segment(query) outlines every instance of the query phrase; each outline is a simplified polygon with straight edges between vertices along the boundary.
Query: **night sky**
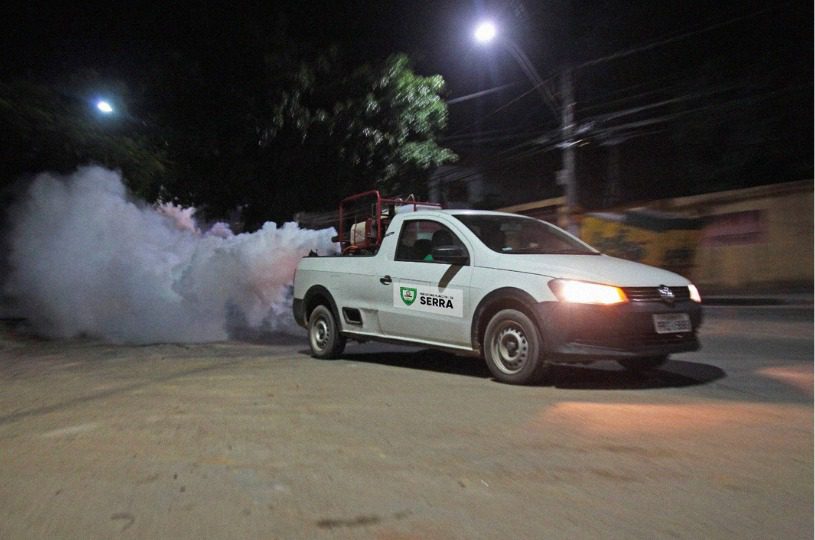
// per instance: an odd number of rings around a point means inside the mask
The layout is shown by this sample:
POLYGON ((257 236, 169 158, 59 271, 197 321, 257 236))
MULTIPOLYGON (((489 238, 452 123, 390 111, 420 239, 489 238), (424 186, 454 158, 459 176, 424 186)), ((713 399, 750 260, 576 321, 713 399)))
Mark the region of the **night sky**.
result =
POLYGON ((554 0, 547 2, 524 0, 409 1, 287 2, 113 3, 76 2, 57 7, 41 2, 14 2, 4 7, 0 47, 0 77, 5 80, 24 78, 55 82, 77 70, 94 69, 100 76, 135 86, 151 75, 150 63, 179 49, 214 55, 249 36, 287 45, 307 55, 335 45, 350 63, 376 61, 396 52, 409 53, 419 74, 441 74, 447 82, 446 98, 453 100, 479 91, 501 87, 484 97, 452 102, 444 143, 458 152, 464 165, 477 164, 500 183, 510 177, 532 186, 541 196, 559 194, 553 179, 561 158, 555 146, 560 118, 546 105, 512 57, 499 46, 483 47, 471 39, 475 22, 489 16, 520 48, 557 95, 556 76, 565 65, 574 66, 577 122, 585 128, 578 157, 578 172, 586 206, 599 206, 612 144, 620 153, 626 198, 632 199, 812 178, 812 131, 813 15, 811 2, 691 1, 554 0), (711 181, 693 181, 693 170, 724 170, 711 181), (757 155, 762 159, 746 161, 745 154, 757 155), (638 122, 621 130, 609 128, 638 122))

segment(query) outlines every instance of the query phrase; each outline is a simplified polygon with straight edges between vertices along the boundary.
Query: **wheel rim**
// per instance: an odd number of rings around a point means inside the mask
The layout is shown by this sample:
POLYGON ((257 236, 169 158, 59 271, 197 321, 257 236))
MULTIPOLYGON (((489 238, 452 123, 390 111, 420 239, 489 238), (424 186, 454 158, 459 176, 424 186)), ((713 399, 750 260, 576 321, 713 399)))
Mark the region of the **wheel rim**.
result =
POLYGON ((529 358, 529 344, 526 336, 522 328, 512 323, 505 323, 497 331, 491 345, 493 362, 496 367, 502 372, 509 375, 514 375, 521 371, 526 364, 529 358))
POLYGON ((330 336, 330 326, 325 317, 319 317, 313 324, 311 332, 312 343, 317 350, 322 351, 327 347, 330 336))

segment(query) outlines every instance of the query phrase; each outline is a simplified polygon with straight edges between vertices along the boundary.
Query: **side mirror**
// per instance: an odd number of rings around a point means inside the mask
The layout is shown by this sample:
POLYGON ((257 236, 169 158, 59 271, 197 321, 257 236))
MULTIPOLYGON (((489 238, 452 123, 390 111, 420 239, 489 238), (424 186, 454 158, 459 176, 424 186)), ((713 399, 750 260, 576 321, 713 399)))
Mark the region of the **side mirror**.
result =
POLYGON ((464 247, 455 245, 443 245, 432 248, 432 256, 434 261, 439 262, 456 265, 465 265, 469 264, 469 258, 467 252, 464 247))

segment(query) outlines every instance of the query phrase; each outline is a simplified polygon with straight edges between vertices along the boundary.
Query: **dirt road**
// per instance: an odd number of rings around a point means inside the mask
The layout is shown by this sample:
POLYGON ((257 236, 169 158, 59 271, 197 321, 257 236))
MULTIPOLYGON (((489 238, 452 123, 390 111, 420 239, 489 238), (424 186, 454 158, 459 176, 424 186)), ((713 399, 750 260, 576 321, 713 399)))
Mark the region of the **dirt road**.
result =
POLYGON ((549 386, 513 387, 491 381, 482 362, 433 352, 368 345, 350 346, 342 361, 317 361, 304 354, 305 338, 273 343, 228 343, 201 345, 120 346, 85 340, 45 341, 19 335, 7 324, 0 343, 0 538, 439 538, 812 538, 813 528, 812 320, 751 323, 713 312, 703 335, 704 351, 678 356, 662 370, 636 376, 614 366, 556 367, 549 386))

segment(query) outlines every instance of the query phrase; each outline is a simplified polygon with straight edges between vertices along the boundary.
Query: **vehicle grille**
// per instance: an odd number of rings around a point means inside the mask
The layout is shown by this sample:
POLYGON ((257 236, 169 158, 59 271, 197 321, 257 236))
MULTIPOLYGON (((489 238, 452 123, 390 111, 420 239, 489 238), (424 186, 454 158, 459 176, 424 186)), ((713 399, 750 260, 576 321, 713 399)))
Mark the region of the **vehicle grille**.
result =
MULTIPOLYGON (((659 292, 658 287, 624 287, 623 290, 631 302, 665 302, 659 292)), ((669 287, 674 295, 674 301, 678 302, 690 300, 690 293, 688 287, 669 287)))

